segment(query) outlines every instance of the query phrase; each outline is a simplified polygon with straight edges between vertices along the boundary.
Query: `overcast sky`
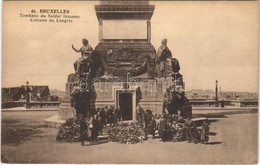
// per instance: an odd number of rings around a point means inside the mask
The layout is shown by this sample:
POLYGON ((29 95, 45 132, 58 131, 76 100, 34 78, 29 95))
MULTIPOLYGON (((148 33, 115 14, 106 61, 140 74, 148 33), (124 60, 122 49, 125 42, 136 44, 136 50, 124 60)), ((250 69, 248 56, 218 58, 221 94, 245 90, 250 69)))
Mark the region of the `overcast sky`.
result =
MULTIPOLYGON (((223 91, 241 91, 258 92, 258 1, 240 2, 229 1, 211 2, 204 1, 202 2, 174 1, 156 2, 154 1, 150 3, 155 5, 155 11, 151 21, 152 25, 152 43, 156 49, 160 46, 161 39, 168 38, 168 47, 173 53, 173 57, 178 59, 181 66, 181 73, 186 84, 186 89, 210 89, 214 90, 215 80, 218 80, 223 91)), ((20 2, 4 1, 3 8, 2 75, 2 87, 23 85, 28 80, 31 85, 48 85, 52 89, 65 90, 65 84, 67 80, 67 75, 74 72, 73 63, 81 56, 71 49, 71 44, 78 48, 81 46, 81 39, 84 37, 88 39, 93 48, 98 44, 98 23, 94 9, 94 5, 100 2, 85 2, 81 1, 71 2, 49 2, 37 1, 39 2, 26 1, 20 2), (31 23, 28 18, 21 18, 20 13, 28 14, 33 9, 46 9, 69 9, 71 15, 79 15, 81 19, 74 19, 72 23, 31 23)))

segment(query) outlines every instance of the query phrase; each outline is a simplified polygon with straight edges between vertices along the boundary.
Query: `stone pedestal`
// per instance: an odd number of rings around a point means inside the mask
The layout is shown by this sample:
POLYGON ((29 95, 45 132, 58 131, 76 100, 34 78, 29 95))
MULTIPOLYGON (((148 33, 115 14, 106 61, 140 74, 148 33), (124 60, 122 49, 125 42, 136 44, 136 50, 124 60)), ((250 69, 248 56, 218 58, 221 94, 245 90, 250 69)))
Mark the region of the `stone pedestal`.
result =
MULTIPOLYGON (((111 105, 115 107, 122 105, 124 109, 132 113, 129 113, 131 120, 136 121, 136 107, 139 103, 144 110, 151 109, 154 114, 162 114, 164 93, 167 87, 167 78, 163 78, 161 82, 156 79, 156 51, 154 47, 150 42, 151 36, 151 20, 154 10, 154 5, 149 5, 149 1, 101 1, 100 5, 96 5, 95 8, 96 13, 99 23, 99 42, 92 55, 94 64, 91 70, 93 76, 96 76, 97 81, 95 81, 96 98, 92 102, 91 106, 92 110, 98 108, 103 108, 111 105), (119 35, 114 38, 104 37, 104 29, 112 26, 105 26, 104 23, 112 23, 116 24, 120 21, 136 21, 146 26, 141 26, 145 34, 141 39, 137 36, 123 37, 119 35), (126 102, 122 100, 126 98, 130 99, 126 102), (120 79, 120 84, 115 80, 120 79), (107 76, 112 79, 107 80, 107 76), (128 76, 132 76, 130 80, 128 76)), ((78 81, 74 74, 69 74, 66 86, 66 97, 60 107, 58 116, 63 119, 67 119, 73 117, 74 113, 74 109, 70 107, 69 99, 74 83, 78 81)), ((129 33, 123 29, 119 29, 125 32, 129 33)), ((113 32, 117 32, 115 28, 113 32)))
MULTIPOLYGON (((148 109, 152 110, 155 115, 157 113, 160 114, 162 113, 163 103, 163 95, 167 87, 167 82, 162 82, 151 79, 143 80, 145 79, 131 79, 130 82, 120 82, 120 83, 109 81, 111 82, 107 82, 103 81, 95 84, 96 85, 95 90, 96 88, 97 97, 95 102, 96 108, 103 108, 106 106, 111 106, 109 105, 115 106, 115 107, 119 105, 119 92, 122 93, 126 92, 131 93, 132 93, 132 109, 134 115, 137 104, 140 104, 143 109, 148 109), (123 84, 128 84, 129 88, 128 89, 124 89, 123 84), (131 80, 136 80, 136 82, 135 82, 131 80)), ((133 119, 135 118, 134 116, 133 119)))
POLYGON ((59 108, 58 116, 59 118, 64 120, 74 117, 75 112, 74 108, 70 107, 70 103, 65 103, 65 102, 61 104, 59 108))

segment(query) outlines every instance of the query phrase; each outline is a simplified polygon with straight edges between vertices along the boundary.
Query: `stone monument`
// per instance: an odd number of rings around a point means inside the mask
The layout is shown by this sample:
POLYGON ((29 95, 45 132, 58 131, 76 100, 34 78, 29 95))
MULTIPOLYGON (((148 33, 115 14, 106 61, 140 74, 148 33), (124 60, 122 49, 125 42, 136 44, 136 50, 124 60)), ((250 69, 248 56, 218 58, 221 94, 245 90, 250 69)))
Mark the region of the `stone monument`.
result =
MULTIPOLYGON (((156 51, 154 47, 151 43, 151 20, 155 7, 154 5, 150 5, 148 1, 113 1, 108 0, 106 1, 101 1, 100 4, 95 6, 96 13, 99 24, 99 43, 95 48, 92 55, 93 62, 94 64, 91 70, 93 74, 91 80, 95 88, 96 97, 91 100, 91 107, 93 109, 106 106, 112 106, 116 107, 120 106, 123 120, 136 121, 136 108, 138 104, 145 109, 149 109, 153 111, 153 113, 162 113, 164 92, 169 84, 178 79, 182 84, 183 87, 182 75, 179 73, 180 67, 177 59, 172 58, 172 65, 173 69, 171 75, 168 77, 160 77, 156 71, 156 51)), ((73 116, 73 110, 69 105, 69 97, 73 87, 73 83, 78 79, 76 74, 69 74, 66 86, 66 97, 60 108, 59 113, 60 116, 65 119, 73 116)))

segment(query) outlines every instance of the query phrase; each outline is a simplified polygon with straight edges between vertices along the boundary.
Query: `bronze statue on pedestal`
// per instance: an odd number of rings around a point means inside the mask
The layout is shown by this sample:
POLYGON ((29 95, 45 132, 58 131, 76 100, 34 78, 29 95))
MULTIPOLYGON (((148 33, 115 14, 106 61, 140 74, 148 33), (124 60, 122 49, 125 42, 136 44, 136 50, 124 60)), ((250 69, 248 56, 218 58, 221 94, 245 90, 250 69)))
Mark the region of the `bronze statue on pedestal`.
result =
POLYGON ((81 52, 81 58, 78 59, 74 64, 74 68, 77 74, 81 75, 85 72, 91 72, 90 68, 92 67, 90 66, 93 61, 92 58, 93 48, 88 44, 88 40, 84 38, 82 40, 83 46, 79 49, 77 49, 73 46, 75 45, 72 45, 72 49, 77 52, 81 52))

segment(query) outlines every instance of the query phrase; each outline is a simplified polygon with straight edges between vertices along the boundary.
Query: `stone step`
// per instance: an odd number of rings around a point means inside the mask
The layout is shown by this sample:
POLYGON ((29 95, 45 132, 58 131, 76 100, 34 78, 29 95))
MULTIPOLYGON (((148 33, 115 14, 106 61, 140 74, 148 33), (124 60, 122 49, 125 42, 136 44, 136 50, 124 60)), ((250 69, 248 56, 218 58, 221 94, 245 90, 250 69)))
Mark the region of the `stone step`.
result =
POLYGON ((107 134, 102 134, 104 135, 99 135, 98 138, 98 140, 109 140, 109 135, 107 134))
POLYGON ((49 127, 60 128, 60 126, 64 123, 65 123, 66 120, 60 118, 60 117, 57 113, 57 115, 52 116, 44 120, 44 123, 49 127))

